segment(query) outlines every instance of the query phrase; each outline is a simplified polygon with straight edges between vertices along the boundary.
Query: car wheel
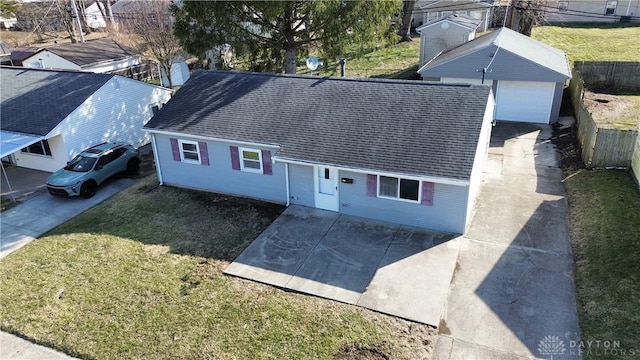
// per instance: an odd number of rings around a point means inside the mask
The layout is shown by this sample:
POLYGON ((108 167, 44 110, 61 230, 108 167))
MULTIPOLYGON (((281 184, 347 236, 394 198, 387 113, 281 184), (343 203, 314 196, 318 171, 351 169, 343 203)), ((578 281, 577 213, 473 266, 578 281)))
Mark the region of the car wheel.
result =
POLYGON ((87 181, 82 185, 80 190, 80 194, 82 197, 87 199, 92 197, 96 194, 97 184, 93 181, 87 181))
POLYGON ((131 159, 127 164, 127 171, 126 169, 127 174, 132 175, 136 175, 139 171, 139 167, 140 161, 137 159, 131 159))

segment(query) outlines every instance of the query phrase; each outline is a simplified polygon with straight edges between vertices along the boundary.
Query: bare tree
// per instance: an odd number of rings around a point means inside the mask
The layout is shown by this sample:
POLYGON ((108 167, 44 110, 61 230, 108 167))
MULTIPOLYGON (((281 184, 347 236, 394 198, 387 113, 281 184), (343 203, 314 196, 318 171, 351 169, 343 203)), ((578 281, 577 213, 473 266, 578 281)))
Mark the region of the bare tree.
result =
POLYGON ((402 22, 398 34, 401 38, 400 42, 401 41, 412 41, 411 36, 411 23, 414 7, 417 0, 403 0, 402 18, 402 22))
POLYGON ((170 87, 174 86, 171 75, 171 68, 174 60, 181 49, 181 47, 173 32, 173 18, 170 11, 171 2, 168 0, 147 0, 145 1, 132 1, 126 6, 126 11, 118 20, 121 25, 131 33, 135 34, 137 38, 136 45, 139 51, 144 52, 149 51, 158 62, 167 77, 170 87))
POLYGON ((516 6, 519 15, 518 28, 518 32, 530 37, 531 36, 532 28, 537 25, 541 24, 544 19, 546 0, 519 0, 516 6))

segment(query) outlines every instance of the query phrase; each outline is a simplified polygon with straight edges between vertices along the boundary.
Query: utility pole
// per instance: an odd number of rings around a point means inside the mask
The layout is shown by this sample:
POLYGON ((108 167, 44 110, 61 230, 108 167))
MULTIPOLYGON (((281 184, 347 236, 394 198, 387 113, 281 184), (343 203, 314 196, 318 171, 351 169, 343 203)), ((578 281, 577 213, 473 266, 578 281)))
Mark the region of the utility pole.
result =
POLYGON ((80 18, 79 18, 75 0, 70 0, 72 11, 72 17, 73 17, 79 31, 80 39, 83 44, 85 42, 82 28, 80 18))

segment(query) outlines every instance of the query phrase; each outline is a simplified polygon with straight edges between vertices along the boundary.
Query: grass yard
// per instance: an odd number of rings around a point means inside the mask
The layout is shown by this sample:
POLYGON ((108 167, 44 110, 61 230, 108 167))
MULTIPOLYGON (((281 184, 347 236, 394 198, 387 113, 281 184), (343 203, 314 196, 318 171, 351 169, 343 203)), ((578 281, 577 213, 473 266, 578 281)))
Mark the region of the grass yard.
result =
MULTIPOLYGON (((369 53, 364 54, 357 58, 347 58, 346 67, 347 76, 353 78, 378 77, 391 77, 399 74, 411 67, 415 67, 416 72, 419 59, 420 41, 419 36, 414 36, 413 41, 400 43, 396 45, 385 47, 369 53)), ((337 59, 330 61, 325 60, 325 64, 312 73, 315 75, 326 76, 340 76, 340 67, 337 59)), ((309 71, 304 64, 298 67, 298 74, 308 74, 309 71)))
POLYGON ((603 347, 598 348, 594 345, 585 349, 585 359, 606 359, 637 358, 640 354, 640 276, 640 195, 629 174, 621 171, 593 170, 583 170, 574 176, 568 178, 565 184, 568 194, 571 234, 575 263, 575 274, 581 334, 583 341, 620 341, 617 353, 605 353, 603 347), (626 356, 620 356, 626 350, 626 356), (635 355, 629 352, 635 350, 635 355))
POLYGON ((222 275, 222 271, 277 215, 282 207, 256 201, 167 187, 154 187, 158 179, 152 175, 96 207, 80 215, 0 261, 0 328, 78 357, 101 359, 128 358, 151 359, 205 358, 226 359, 295 359, 350 358, 364 354, 402 358, 429 357, 436 332, 430 328, 348 305, 280 290, 273 287, 222 275))
POLYGON ((591 24, 582 26, 543 26, 533 28, 532 38, 536 39, 566 52, 571 61, 639 61, 640 47, 640 26, 622 26, 614 24, 601 24, 597 26, 591 24))

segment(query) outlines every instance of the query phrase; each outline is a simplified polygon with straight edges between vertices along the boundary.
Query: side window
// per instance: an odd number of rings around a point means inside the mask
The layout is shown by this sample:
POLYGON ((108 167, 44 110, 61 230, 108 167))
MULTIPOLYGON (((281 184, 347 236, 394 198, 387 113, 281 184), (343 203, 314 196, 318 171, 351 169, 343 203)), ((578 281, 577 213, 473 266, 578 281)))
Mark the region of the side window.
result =
POLYGON ((617 0, 607 0, 606 3, 605 11, 605 15, 614 15, 615 13, 616 8, 617 4, 617 0))
POLYGON ((113 158, 114 160, 119 158, 120 157, 124 154, 126 153, 127 149, 123 147, 122 147, 113 151, 113 158))

